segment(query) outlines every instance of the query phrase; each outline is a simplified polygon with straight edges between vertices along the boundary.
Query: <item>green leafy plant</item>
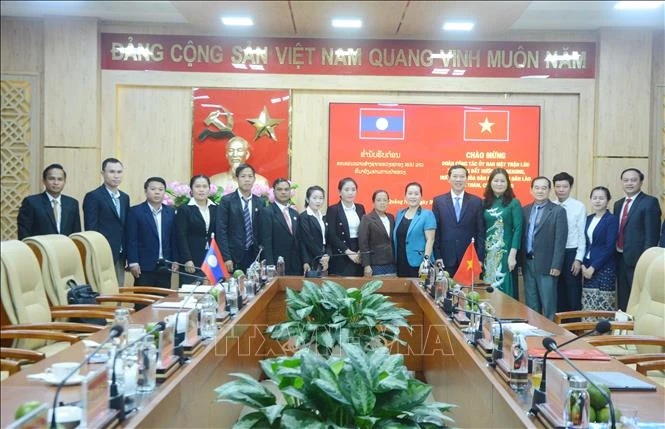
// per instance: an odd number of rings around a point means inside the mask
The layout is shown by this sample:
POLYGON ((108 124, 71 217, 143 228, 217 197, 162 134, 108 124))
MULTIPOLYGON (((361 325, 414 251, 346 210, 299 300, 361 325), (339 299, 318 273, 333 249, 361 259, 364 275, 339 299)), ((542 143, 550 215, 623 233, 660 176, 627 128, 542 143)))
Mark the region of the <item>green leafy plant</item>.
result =
POLYGON ((304 281, 303 287, 300 293, 286 288, 287 321, 269 327, 266 331, 274 339, 280 341, 292 340, 297 349, 314 345, 319 353, 327 357, 332 353, 335 346, 347 343, 359 344, 365 349, 388 344, 394 341, 405 344, 399 337, 400 327, 413 331, 405 318, 413 314, 405 309, 398 307, 383 294, 375 293, 384 283, 380 281, 370 281, 359 289, 355 288, 346 289, 337 283, 330 281, 324 281, 321 287, 310 281, 304 281))
POLYGON ((270 382, 275 383, 283 396, 283 401, 278 401, 274 394, 260 383, 246 374, 233 374, 237 379, 216 388, 217 401, 242 404, 255 410, 241 417, 235 424, 234 428, 372 428, 425 428, 446 427, 454 421, 445 415, 454 405, 437 402, 427 402, 432 386, 411 377, 403 362, 403 356, 399 354, 390 355, 386 346, 365 352, 360 346, 352 344, 341 344, 347 357, 343 359, 336 357, 324 358, 308 349, 301 349, 294 356, 263 360, 261 365, 270 382))

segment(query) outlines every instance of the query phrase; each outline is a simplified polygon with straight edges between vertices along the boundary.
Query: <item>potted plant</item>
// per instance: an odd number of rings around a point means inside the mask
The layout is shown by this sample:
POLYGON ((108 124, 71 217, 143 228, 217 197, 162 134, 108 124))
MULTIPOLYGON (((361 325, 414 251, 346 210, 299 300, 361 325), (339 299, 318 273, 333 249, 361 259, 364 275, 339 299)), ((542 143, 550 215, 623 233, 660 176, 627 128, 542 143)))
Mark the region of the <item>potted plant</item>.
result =
POLYGON ((328 357, 339 344, 354 343, 364 348, 373 348, 397 341, 404 346, 405 342, 399 339, 400 328, 412 329, 405 318, 413 314, 408 310, 399 307, 389 301, 386 295, 375 293, 384 283, 377 280, 368 282, 359 289, 355 288, 346 289, 337 283, 330 281, 324 281, 321 287, 310 281, 305 280, 300 293, 286 288, 287 321, 269 327, 266 331, 274 339, 280 341, 293 340, 296 349, 311 346, 324 356, 328 357))
POLYGON ((331 428, 395 428, 400 427, 421 428, 446 427, 454 421, 443 414, 455 406, 438 402, 426 402, 433 387, 410 376, 400 354, 390 355, 388 349, 383 347, 368 351, 355 344, 341 344, 347 356, 343 359, 334 356, 327 359, 306 348, 300 350, 292 357, 285 356, 261 361, 261 365, 270 382, 276 384, 285 400, 280 404, 272 392, 247 374, 233 374, 237 379, 216 388, 217 401, 242 404, 254 410, 240 417, 233 428, 331 428))

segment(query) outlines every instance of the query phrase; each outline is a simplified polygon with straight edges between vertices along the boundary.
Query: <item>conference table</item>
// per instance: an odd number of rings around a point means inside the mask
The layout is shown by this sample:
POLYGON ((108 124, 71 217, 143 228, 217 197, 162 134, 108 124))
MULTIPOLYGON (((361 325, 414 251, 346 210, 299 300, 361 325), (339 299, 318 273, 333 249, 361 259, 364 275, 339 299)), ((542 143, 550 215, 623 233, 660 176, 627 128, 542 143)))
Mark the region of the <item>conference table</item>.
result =
MULTIPOLYGON (((148 428, 230 428, 239 416, 242 406, 216 402, 214 389, 233 379, 229 373, 243 372, 261 380, 260 360, 295 352, 288 345, 276 342, 263 334, 265 327, 286 320, 285 289, 290 288, 298 291, 302 288, 303 278, 286 276, 276 278, 268 284, 232 318, 221 325, 217 336, 207 343, 197 353, 151 393, 143 396, 138 410, 128 416, 121 426, 148 428)), ((496 369, 489 367, 487 359, 467 341, 467 336, 437 307, 415 279, 382 278, 383 286, 378 291, 414 314, 408 318, 414 332, 401 331, 401 337, 408 345, 393 344, 390 351, 404 354, 407 367, 419 377, 433 386, 432 394, 436 400, 457 405, 449 414, 457 427, 490 428, 545 427, 542 421, 528 414, 531 404, 531 396, 528 391, 514 392, 496 369)), ((0 422, 4 428, 13 421, 14 410, 28 399, 52 403, 55 388, 40 381, 27 378, 28 374, 41 373, 58 361, 82 361, 88 351, 82 341, 61 352, 26 368, 2 382, 0 386, 1 412, 0 422)), ((480 289, 481 300, 491 303, 499 317, 525 319, 529 324, 551 332, 558 343, 575 337, 569 332, 499 291, 489 293, 480 289)), ((665 390, 660 385, 655 392, 611 392, 616 408, 636 410, 639 421, 665 423, 665 390)), ((617 371, 648 381, 645 377, 615 360, 605 361, 575 361, 582 370, 617 371)), ((177 310, 156 308, 150 306, 131 315, 131 323, 145 323, 161 320, 177 310)), ((68 386, 61 391, 60 402, 71 403, 80 400, 80 386, 68 386)), ((328 278, 347 288, 361 287, 368 278, 328 278)), ((528 347, 541 347, 542 337, 527 337, 528 347)), ((91 336, 91 340, 101 342, 108 334, 108 328, 91 336)), ((99 368, 101 364, 88 364, 82 373, 99 368)), ((574 348, 593 348, 581 339, 574 348)), ((565 362, 558 360, 555 365, 565 368, 565 362)), ((320 284, 323 279, 307 279, 320 284)))

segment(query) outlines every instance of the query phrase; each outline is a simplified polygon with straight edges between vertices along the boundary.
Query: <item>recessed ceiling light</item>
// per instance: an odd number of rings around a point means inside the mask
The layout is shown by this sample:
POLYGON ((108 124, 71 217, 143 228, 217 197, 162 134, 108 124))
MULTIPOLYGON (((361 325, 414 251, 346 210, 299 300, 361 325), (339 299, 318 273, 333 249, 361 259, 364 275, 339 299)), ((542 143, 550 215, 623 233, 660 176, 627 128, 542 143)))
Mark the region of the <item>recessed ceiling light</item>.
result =
POLYGON ((661 6, 665 2, 661 1, 618 1, 614 6, 615 9, 624 10, 650 10, 655 9, 661 6))
POLYGON ((254 24, 252 18, 248 17, 230 17, 226 16, 228 17, 222 17, 221 20, 224 25, 231 26, 253 26, 254 24))
POLYGON ((332 26, 336 28, 361 28, 362 26, 362 20, 358 19, 332 19, 332 26))
POLYGON ((448 21, 443 23, 443 31, 471 31, 474 27, 475 24, 472 22, 463 22, 459 21, 455 22, 451 21, 448 21))

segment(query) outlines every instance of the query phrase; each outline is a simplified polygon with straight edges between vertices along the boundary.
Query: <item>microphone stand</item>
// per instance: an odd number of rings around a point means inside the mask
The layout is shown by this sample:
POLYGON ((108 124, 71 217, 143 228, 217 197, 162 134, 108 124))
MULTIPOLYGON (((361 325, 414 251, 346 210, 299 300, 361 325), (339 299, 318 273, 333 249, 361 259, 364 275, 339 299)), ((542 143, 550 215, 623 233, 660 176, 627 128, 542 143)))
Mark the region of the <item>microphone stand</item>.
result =
MULTIPOLYGON (((614 405, 609 394, 608 394, 602 389, 589 377, 575 365, 573 363, 565 354, 559 351, 555 341, 551 338, 545 338, 543 341, 543 345, 548 351, 552 351, 559 355, 564 360, 579 374, 592 386, 596 388, 600 393, 608 402, 610 410, 610 415, 611 429, 616 429, 616 421, 614 405)), ((543 377, 544 375, 544 366, 543 368, 543 377)))
MULTIPOLYGON (((546 403, 546 381, 547 357, 551 351, 547 346, 543 357, 542 378, 539 389, 534 389, 534 391, 531 408, 529 412, 535 416, 539 411, 536 405, 546 403)), ((611 328, 611 324, 606 320, 602 320, 598 322, 593 330, 569 340, 558 346, 559 347, 563 347, 580 339, 595 334, 603 334, 608 332, 611 328)))
POLYGON ((178 324, 179 316, 184 307, 187 302, 193 295, 197 288, 202 284, 201 280, 197 280, 193 289, 190 291, 182 302, 176 314, 175 319, 175 338, 174 355, 177 356, 181 364, 183 364, 185 359, 184 356, 184 348, 183 344, 186 333, 186 328, 182 335, 182 339, 180 339, 178 331, 178 324))
POLYGON ((258 252, 254 262, 248 267, 247 271, 252 270, 256 270, 256 272, 259 272, 260 268, 260 262, 259 264, 260 257, 264 248, 262 245, 259 245, 258 250, 258 252))
POLYGON ((124 421, 125 413, 124 404, 125 406, 124 393, 120 394, 118 390, 118 386, 116 382, 116 362, 118 357, 122 352, 142 341, 147 337, 154 334, 156 332, 162 331, 165 327, 165 322, 162 321, 156 324, 154 327, 139 338, 130 343, 126 346, 116 351, 113 359, 112 374, 112 380, 109 393, 109 408, 117 410, 120 412, 119 421, 124 421))
MULTIPOLYGON (((456 308, 455 311, 458 312, 462 312, 462 311, 480 316, 481 333, 480 333, 482 337, 482 318, 487 317, 494 320, 498 322, 499 328, 499 337, 497 343, 493 348, 491 357, 493 357, 489 364, 489 367, 496 368, 497 363, 498 359, 503 358, 503 342, 504 338, 502 320, 498 317, 490 315, 485 313, 466 310, 460 308, 456 308)), ((473 338, 473 343, 475 346, 477 339, 479 332, 475 330, 473 338)))
POLYGON ((56 415, 57 401, 60 392, 66 381, 79 371, 82 366, 89 361, 90 357, 97 353, 104 346, 113 339, 121 335, 124 329, 121 325, 114 325, 110 330, 109 334, 105 340, 100 344, 81 362, 66 375, 59 383, 56 389, 53 402, 53 408, 50 426, 51 429, 57 429, 56 415))
MULTIPOLYGON (((456 312, 458 308, 460 298, 461 299, 467 300, 466 296, 462 296, 459 294, 461 290, 458 291, 450 292, 451 304, 451 309, 449 313, 447 312, 449 316, 456 312), (451 302, 453 297, 457 297, 457 302, 455 303, 451 302)), ((486 286, 485 291, 489 293, 493 293, 494 289, 492 286, 486 286)), ((468 286, 463 286, 459 288, 471 288, 468 286)), ((445 299, 444 301, 444 307, 445 305, 445 299)))

